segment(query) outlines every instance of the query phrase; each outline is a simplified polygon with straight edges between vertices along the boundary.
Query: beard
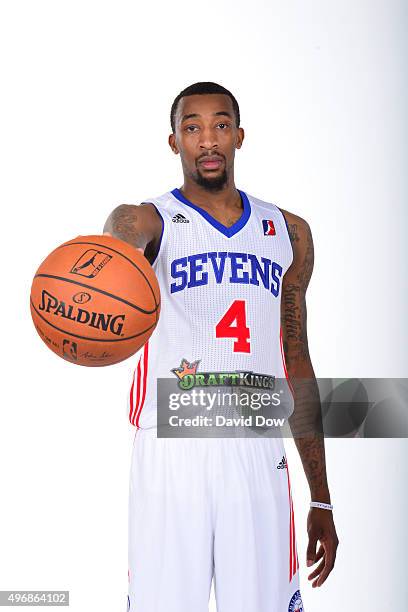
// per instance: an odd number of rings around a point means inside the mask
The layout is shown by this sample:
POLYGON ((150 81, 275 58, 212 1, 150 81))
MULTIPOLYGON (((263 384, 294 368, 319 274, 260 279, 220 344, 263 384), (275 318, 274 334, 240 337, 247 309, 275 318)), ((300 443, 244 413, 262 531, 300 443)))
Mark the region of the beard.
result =
POLYGON ((208 176, 208 177, 202 175, 199 170, 192 176, 197 185, 202 186, 206 191, 214 192, 221 191, 227 183, 228 177, 225 167, 223 171, 220 175, 212 177, 208 176))

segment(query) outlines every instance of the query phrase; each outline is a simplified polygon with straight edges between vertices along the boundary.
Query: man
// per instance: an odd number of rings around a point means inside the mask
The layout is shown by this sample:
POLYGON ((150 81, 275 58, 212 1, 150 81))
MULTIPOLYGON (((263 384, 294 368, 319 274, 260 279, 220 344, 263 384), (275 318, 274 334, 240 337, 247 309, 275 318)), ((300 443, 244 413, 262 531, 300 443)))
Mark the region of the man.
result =
POLYGON ((333 521, 326 472, 318 389, 308 351, 305 296, 313 266, 313 246, 310 228, 304 219, 236 189, 234 178, 234 158, 244 139, 237 101, 228 90, 214 83, 197 83, 180 92, 172 104, 169 146, 181 157, 184 179, 183 186, 138 205, 121 205, 111 213, 103 230, 141 249, 155 270, 161 289, 162 304, 160 320, 153 335, 140 352, 130 394, 130 420, 137 428, 132 459, 129 512, 129 586, 128 609, 132 612, 203 612, 207 610, 211 581, 213 576, 218 612, 291 612, 304 610, 299 587, 299 571, 289 474, 282 437, 224 438, 157 438, 157 379, 177 375, 180 379, 188 372, 252 372, 288 380, 293 393, 294 409, 289 421, 309 484, 312 501, 320 504, 309 509, 307 566, 320 562, 309 576, 313 586, 321 586, 333 568, 338 541, 333 521))

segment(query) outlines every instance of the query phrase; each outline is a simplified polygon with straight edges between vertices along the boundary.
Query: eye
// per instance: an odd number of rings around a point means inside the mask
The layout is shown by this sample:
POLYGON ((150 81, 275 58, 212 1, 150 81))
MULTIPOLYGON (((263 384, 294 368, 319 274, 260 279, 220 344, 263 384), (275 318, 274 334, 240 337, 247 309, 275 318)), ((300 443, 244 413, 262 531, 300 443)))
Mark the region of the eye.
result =
POLYGON ((217 125, 217 127, 221 128, 223 130, 229 127, 230 127, 229 124, 222 122, 217 125))
POLYGON ((189 133, 192 133, 199 129, 198 128, 198 127, 194 125, 188 125, 190 126, 186 126, 185 131, 189 133))

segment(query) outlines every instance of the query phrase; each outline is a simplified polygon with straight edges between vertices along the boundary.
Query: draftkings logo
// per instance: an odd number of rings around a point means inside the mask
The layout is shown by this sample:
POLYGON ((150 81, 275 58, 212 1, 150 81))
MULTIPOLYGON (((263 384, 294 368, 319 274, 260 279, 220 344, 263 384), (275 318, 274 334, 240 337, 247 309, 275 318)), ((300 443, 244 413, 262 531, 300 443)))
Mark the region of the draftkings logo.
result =
POLYGON ((253 387, 265 390, 274 390, 275 386, 275 376, 256 373, 249 371, 217 372, 218 371, 200 372, 197 371, 200 360, 189 363, 187 359, 183 358, 179 367, 170 370, 178 379, 178 385, 180 389, 188 390, 194 387, 201 387, 222 386, 231 387, 235 386, 246 387, 253 387))

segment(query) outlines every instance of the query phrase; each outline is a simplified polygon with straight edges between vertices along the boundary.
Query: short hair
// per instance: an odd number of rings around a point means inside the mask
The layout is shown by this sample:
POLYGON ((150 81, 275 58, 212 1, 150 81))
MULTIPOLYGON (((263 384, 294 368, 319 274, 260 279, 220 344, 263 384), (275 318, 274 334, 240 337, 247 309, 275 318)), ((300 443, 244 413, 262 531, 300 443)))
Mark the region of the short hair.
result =
POLYGON ((174 134, 175 130, 175 117, 180 99, 184 97, 194 95, 217 94, 227 95, 231 99, 236 121, 236 127, 240 127, 240 112, 238 102, 231 92, 219 84, 212 82, 198 82, 191 85, 181 91, 174 100, 171 108, 170 117, 171 127, 174 134))

